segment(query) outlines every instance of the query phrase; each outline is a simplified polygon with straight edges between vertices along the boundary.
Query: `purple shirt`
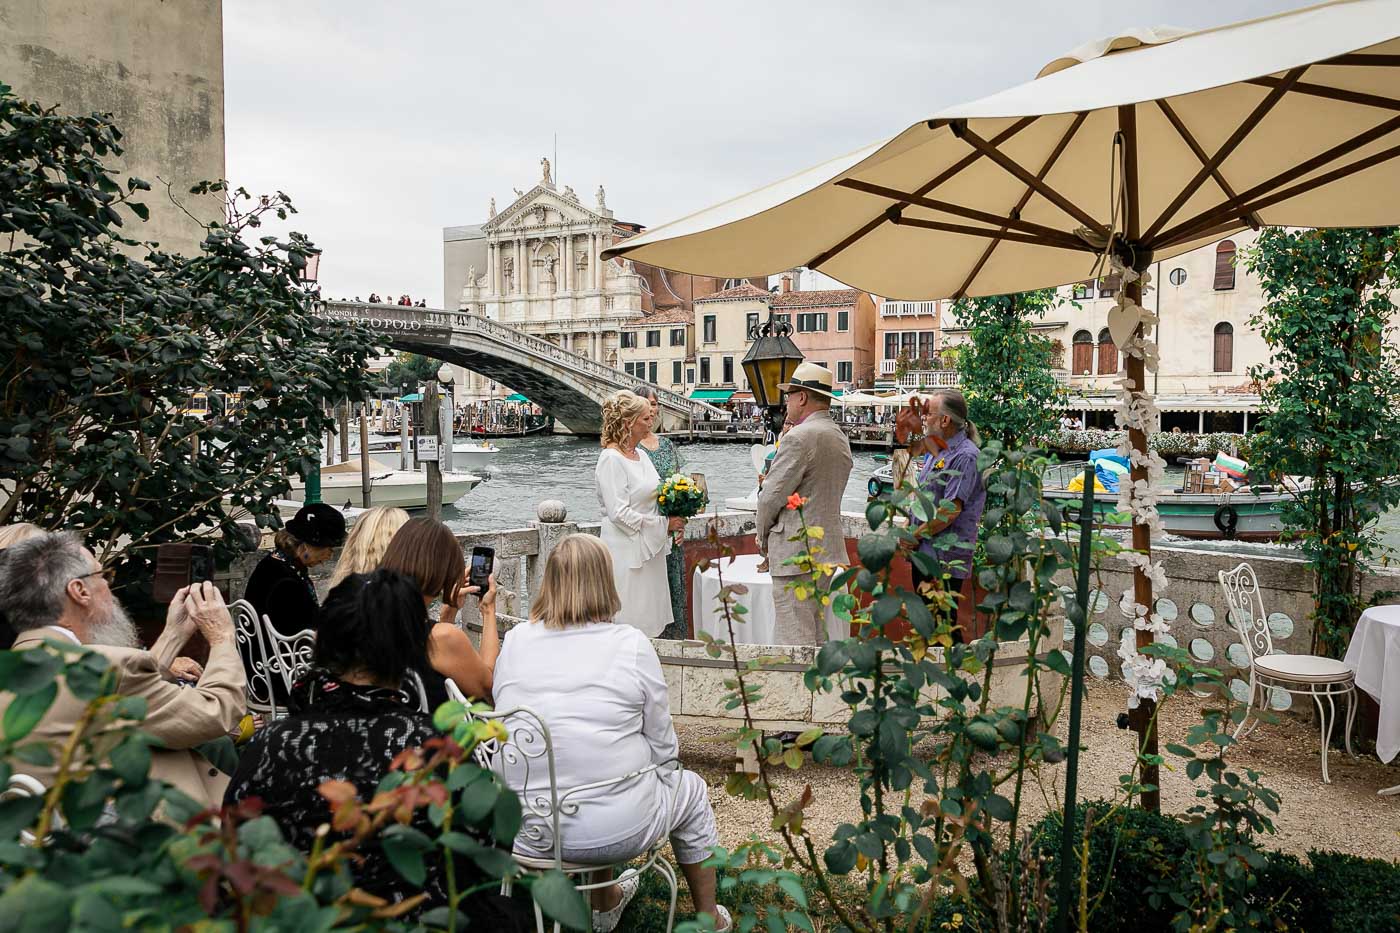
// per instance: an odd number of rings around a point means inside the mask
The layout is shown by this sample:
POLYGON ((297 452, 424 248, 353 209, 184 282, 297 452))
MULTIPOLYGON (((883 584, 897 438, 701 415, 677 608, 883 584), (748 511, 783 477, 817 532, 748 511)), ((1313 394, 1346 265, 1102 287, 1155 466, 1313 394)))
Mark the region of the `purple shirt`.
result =
POLYGON ((937 533, 935 538, 949 532, 957 535, 957 546, 940 549, 935 547, 929 539, 921 543, 920 550, 943 562, 956 561, 962 566, 946 568, 953 579, 963 579, 970 575, 980 519, 984 510, 986 494, 983 480, 977 469, 979 450, 968 438, 965 431, 960 431, 948 441, 948 449, 937 456, 925 455, 917 477, 918 485, 929 493, 936 505, 946 500, 959 500, 962 504, 961 511, 945 530, 937 533))

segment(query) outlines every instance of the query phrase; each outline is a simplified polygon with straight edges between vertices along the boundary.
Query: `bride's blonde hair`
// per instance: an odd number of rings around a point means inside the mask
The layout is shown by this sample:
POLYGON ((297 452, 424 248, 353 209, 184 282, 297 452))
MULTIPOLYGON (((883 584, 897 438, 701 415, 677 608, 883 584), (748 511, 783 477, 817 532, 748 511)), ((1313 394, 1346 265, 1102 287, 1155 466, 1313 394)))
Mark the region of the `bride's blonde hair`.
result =
POLYGON ((620 390, 609 397, 602 405, 603 422, 600 440, 601 446, 606 447, 619 444, 628 435, 628 426, 640 416, 649 412, 649 401, 627 390, 620 390))
POLYGON ((401 508, 380 506, 369 510, 359 517, 344 544, 338 562, 327 586, 332 589, 349 575, 371 572, 377 568, 392 539, 397 532, 409 519, 408 513, 401 508))

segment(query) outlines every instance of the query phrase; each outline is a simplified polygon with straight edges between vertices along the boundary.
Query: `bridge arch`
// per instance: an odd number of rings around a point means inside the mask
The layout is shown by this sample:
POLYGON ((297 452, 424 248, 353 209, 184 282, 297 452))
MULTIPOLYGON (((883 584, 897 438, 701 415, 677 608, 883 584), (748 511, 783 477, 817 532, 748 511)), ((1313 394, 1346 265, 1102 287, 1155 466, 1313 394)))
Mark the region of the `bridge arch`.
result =
POLYGON ((601 404, 613 391, 651 386, 658 393, 662 430, 678 430, 688 425, 692 417, 724 414, 713 406, 692 400, 503 324, 469 312, 345 302, 318 302, 313 313, 327 320, 354 321, 382 335, 387 346, 459 365, 521 392, 575 434, 597 434, 601 429, 601 404))

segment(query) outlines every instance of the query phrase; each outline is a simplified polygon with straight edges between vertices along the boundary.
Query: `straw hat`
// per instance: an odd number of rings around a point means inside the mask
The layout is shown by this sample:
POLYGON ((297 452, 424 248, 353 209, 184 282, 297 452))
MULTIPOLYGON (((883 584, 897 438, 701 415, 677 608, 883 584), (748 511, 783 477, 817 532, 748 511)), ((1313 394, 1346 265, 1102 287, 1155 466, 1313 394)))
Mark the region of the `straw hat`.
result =
POLYGON ((833 375, 829 369, 810 362, 801 362, 795 370, 790 382, 778 385, 779 389, 786 392, 801 390, 813 392, 834 399, 833 388, 833 375))

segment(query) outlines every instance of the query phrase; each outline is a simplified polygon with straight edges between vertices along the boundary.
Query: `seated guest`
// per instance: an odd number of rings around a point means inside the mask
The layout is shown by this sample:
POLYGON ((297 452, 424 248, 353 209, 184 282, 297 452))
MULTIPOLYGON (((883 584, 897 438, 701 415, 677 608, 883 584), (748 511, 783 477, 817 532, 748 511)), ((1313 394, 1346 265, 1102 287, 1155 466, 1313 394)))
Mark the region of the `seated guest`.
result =
MULTIPOLYGON (((20 522, 0 527, 0 561, 3 561, 6 549, 40 533, 44 530, 36 525, 26 522, 20 522)), ((14 630, 5 619, 3 608, 0 605, 0 650, 7 650, 11 648, 17 635, 14 630)))
POLYGON ((345 541, 333 572, 327 584, 327 590, 332 589, 351 574, 371 572, 377 568, 393 536, 409 519, 408 513, 401 508, 382 506, 369 509, 358 518, 345 541))
MULTIPOLYGON (((90 551, 73 534, 44 532, 9 549, 0 569, 0 605, 18 633, 14 650, 33 650, 47 639, 85 645, 105 656, 117 674, 116 694, 140 697, 146 701, 148 715, 140 727, 161 744, 152 748, 151 777, 163 780, 205 806, 219 806, 228 779, 194 748, 224 737, 243 717, 245 677, 234 643, 233 624, 219 590, 207 581, 179 591, 171 605, 164 630, 154 651, 141 650, 136 629, 109 587, 107 575, 90 551), (164 677, 179 650, 197 629, 209 645, 209 657, 192 688, 179 686, 164 677)), ((29 737, 51 744, 55 759, 88 705, 64 688, 29 737)), ((57 769, 14 760, 15 767, 49 786, 57 769)), ((14 698, 0 693, 0 711, 14 698)))
MULTIPOLYGON (((608 550, 598 538, 577 533, 562 540, 547 560, 542 584, 531 609, 531 622, 508 631, 496 668, 494 692, 497 710, 527 707, 541 716, 551 733, 558 787, 562 790, 613 778, 677 757, 678 743, 669 710, 667 689, 659 659, 648 638, 637 627, 613 623, 620 607, 608 550)), ((701 866, 719 840, 705 781, 692 771, 663 771, 571 799, 581 804, 575 814, 561 814, 562 858, 579 863, 615 863, 636 857, 666 836, 686 878, 697 910, 712 915, 721 931, 732 928, 727 910, 715 903, 715 869, 701 866)), ((612 931, 636 889, 636 879, 593 892, 594 930, 612 931)), ((505 765, 504 778, 526 797, 549 779, 535 771, 524 789, 524 771, 505 765)), ((548 858, 553 852, 530 849, 523 829, 515 844, 520 854, 548 858)), ((526 811, 524 829, 543 827, 542 820, 526 811)), ((660 613, 669 609, 664 603, 653 607, 660 613)))
MULTIPOLYGON (((394 757, 404 749, 419 747, 438 734, 430 716, 419 711, 417 698, 401 687, 407 672, 423 664, 428 642, 427 613, 416 583, 402 574, 381 570, 367 575, 353 574, 329 593, 323 606, 312 668, 292 689, 291 715, 270 724, 246 747, 223 801, 229 806, 248 798, 261 798, 265 812, 279 824, 289 844, 309 854, 320 826, 331 821, 330 807, 318 790, 323 782, 337 780, 354 784, 362 801, 370 800, 394 757)), ((402 878, 390 863, 377 839, 359 849, 360 859, 350 866, 357 887, 394 903, 424 892, 429 894, 422 910, 447 903, 447 882, 440 857, 427 856, 428 876, 420 886, 402 878)), ((496 908, 497 898, 485 895, 467 899, 462 908, 472 920, 495 920, 481 929, 515 929, 496 908)), ((462 860, 455 868, 459 890, 483 882, 482 876, 462 860)), ((418 828, 436 837, 425 811, 417 815, 418 828)))
POLYGON ((309 569, 329 559, 335 549, 346 540, 345 516, 338 510, 323 503, 303 506, 286 526, 274 534, 274 549, 257 564, 245 587, 244 598, 282 634, 291 635, 303 630, 316 628, 318 601, 315 587, 310 578, 309 569))
POLYGON ((381 568, 403 573, 418 583, 425 607, 440 599, 443 604, 437 623, 432 625, 426 665, 418 671, 425 685, 429 709, 435 709, 447 700, 445 680, 451 678, 467 697, 488 699, 491 695, 494 668, 499 650, 495 604, 496 592, 493 576, 485 594, 481 594, 479 606, 482 623, 481 649, 479 653, 455 620, 467 596, 479 594, 478 588, 468 585, 462 548, 452 531, 442 523, 429 518, 415 518, 403 525, 393 537, 380 564, 381 568))

